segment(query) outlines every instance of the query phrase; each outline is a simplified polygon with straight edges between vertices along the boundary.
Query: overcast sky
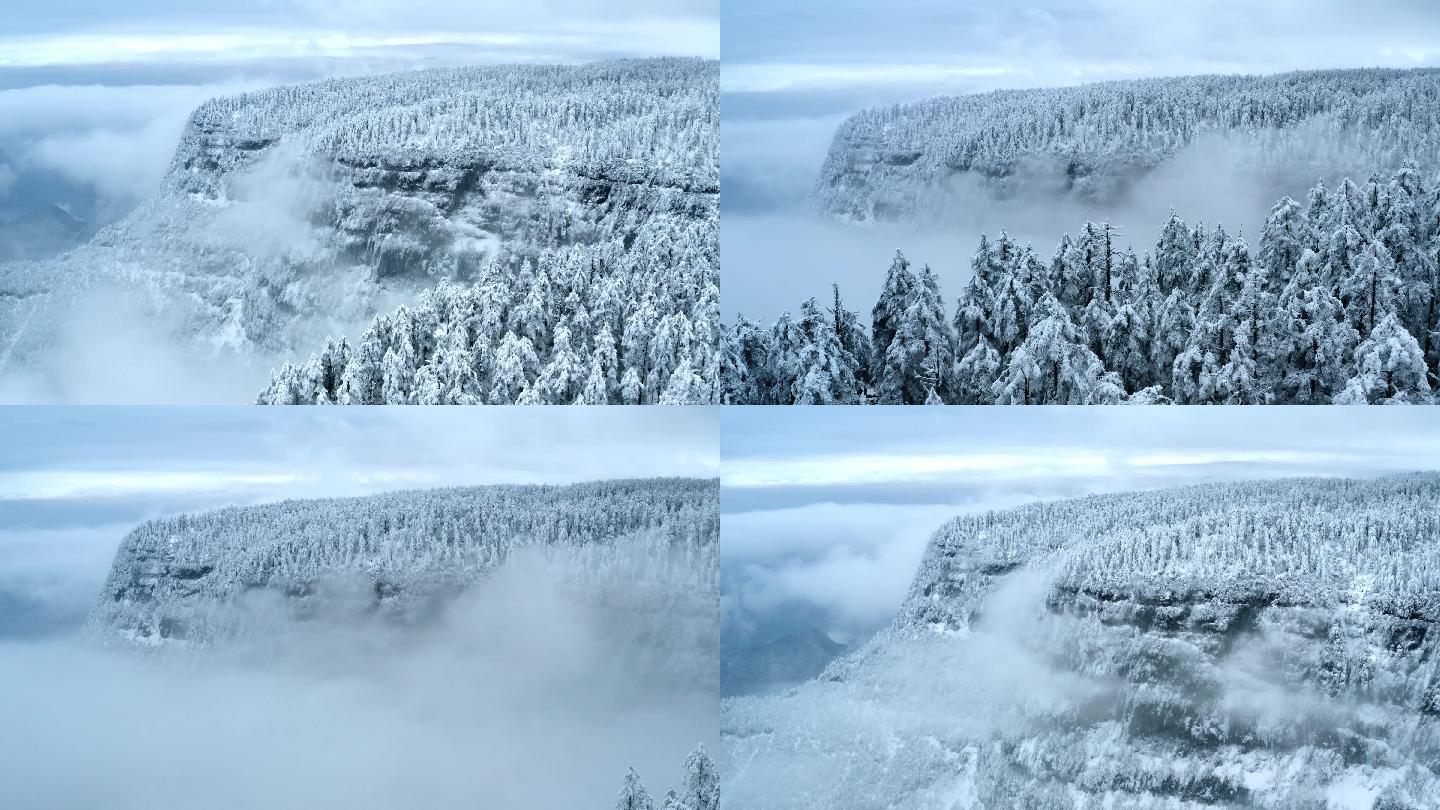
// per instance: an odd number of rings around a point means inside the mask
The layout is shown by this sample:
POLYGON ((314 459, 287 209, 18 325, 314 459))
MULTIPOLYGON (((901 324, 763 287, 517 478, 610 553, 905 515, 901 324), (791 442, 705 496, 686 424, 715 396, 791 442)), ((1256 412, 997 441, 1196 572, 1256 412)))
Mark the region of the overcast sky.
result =
POLYGON ((942 408, 725 408, 722 413, 722 593, 728 637, 794 631, 795 616, 806 616, 842 642, 864 636, 887 624, 902 599, 932 531, 953 515, 1045 499, 1218 480, 1239 480, 1300 475, 1370 475, 1440 468, 1440 423, 1428 409, 1294 408, 946 407, 942 408))
POLYGON ((611 478, 659 476, 715 476, 719 468, 717 415, 713 409, 543 408, 361 408, 349 409, 33 407, 0 411, 0 637, 63 631, 82 618, 108 569, 115 546, 141 520, 170 514, 292 498, 349 495, 440 486, 503 483, 560 483, 611 478))
POLYGON ((718 0, 619 0, 488 0, 484 4, 458 0, 260 0, 132 0, 120 4, 95 0, 22 0, 8 4, 0 44, 0 66, 25 67, 126 62, 204 62, 365 56, 392 49, 416 51, 451 44, 471 48, 474 61, 495 61, 495 54, 510 54, 514 61, 567 60, 609 55, 683 54, 715 56, 719 46, 718 0))
POLYGON ((948 85, 960 88, 1069 83, 1107 78, 1211 72, 1264 72, 1317 67, 1389 66, 1411 67, 1440 61, 1440 16, 1432 0, 1193 0, 1183 3, 1159 3, 1148 0, 966 0, 898 0, 878 4, 867 0, 729 0, 723 5, 725 90, 756 91, 821 88, 839 85, 948 85))

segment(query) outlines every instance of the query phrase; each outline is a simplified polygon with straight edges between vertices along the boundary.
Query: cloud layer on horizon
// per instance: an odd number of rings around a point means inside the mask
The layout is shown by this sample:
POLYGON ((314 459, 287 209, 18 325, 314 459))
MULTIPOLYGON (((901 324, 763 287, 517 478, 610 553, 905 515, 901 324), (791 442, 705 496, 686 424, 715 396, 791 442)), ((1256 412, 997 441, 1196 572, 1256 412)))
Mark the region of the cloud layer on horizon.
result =
POLYGON ((1019 5, 1001 0, 980 0, 960 6, 940 0, 908 0, 880 5, 856 0, 793 0, 782 5, 755 0, 734 0, 723 7, 725 91, 801 90, 840 86, 889 86, 900 96, 915 94, 921 88, 979 89, 1080 83, 1105 79, 1202 73, 1271 72, 1311 68, 1373 66, 1409 67, 1440 64, 1440 17, 1425 0, 1388 0, 1360 5, 1339 0, 1298 3, 1291 0, 1222 0, 1185 4, 1158 4, 1141 0, 1045 0, 1019 5))

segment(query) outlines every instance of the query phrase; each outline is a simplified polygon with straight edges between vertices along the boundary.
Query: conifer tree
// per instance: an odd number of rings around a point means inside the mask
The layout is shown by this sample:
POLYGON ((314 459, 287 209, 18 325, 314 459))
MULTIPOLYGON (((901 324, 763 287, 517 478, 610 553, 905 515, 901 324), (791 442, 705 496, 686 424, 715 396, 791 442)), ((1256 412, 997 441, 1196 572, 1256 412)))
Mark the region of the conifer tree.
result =
POLYGON ((683 785, 683 799, 686 805, 693 810, 719 810, 720 784, 718 771, 703 745, 697 745, 696 749, 686 758, 683 785))
MULTIPOLYGON (((1113 228, 1088 222, 1075 239, 1064 236, 1049 267, 1003 234, 994 241, 983 237, 971 263, 971 274, 948 329, 938 298, 939 281, 927 266, 917 277, 898 253, 875 311, 885 318, 885 328, 874 331, 886 351, 856 349, 868 342, 836 289, 825 321, 840 345, 836 352, 805 315, 799 324, 784 314, 768 332, 745 320, 726 331, 724 397, 746 402, 845 401, 834 392, 849 368, 859 390, 884 403, 942 402, 968 404, 1086 399, 1192 403, 1327 403, 1349 390, 1347 400, 1419 401, 1425 394, 1394 366, 1400 386, 1379 385, 1363 365, 1389 367, 1409 353, 1390 327, 1382 341, 1359 345, 1390 314, 1419 348, 1426 392, 1440 386, 1440 295, 1435 256, 1440 246, 1440 189, 1428 192, 1414 171, 1403 169, 1387 182, 1343 183, 1335 194, 1317 183, 1304 207, 1286 197, 1270 210, 1257 252, 1221 227, 1189 226, 1172 213, 1152 254, 1115 250, 1113 228), (1076 336, 1089 355, 1058 349, 1076 336), (1070 372, 1068 389, 1053 382, 1056 368, 1070 372), (901 288, 911 291, 902 303, 893 294, 901 288), (1043 323, 1045 340, 1032 336, 1043 323)), ((305 400, 317 389, 331 398, 322 367, 293 369, 273 396, 305 400)))
POLYGON ((552 342, 551 360, 541 371, 534 385, 538 401, 549 404, 570 404, 577 398, 585 381, 585 370, 578 355, 571 349, 569 328, 562 325, 556 329, 552 342))
POLYGON ((833 300, 832 307, 830 311, 833 318, 833 327, 840 342, 841 350, 848 358, 845 362, 853 368, 855 377, 861 384, 870 377, 869 366, 871 357, 870 338, 861 325, 857 313, 846 309, 837 284, 832 284, 833 300))
POLYGON ((1347 381, 1347 370, 1358 336, 1346 320, 1342 305, 1328 285, 1318 283, 1320 256, 1307 248, 1278 300, 1267 331, 1272 339, 1267 352, 1276 368, 1275 392, 1277 401, 1301 404, 1323 404, 1331 402, 1347 381))
POLYGON ((912 291, 916 284, 916 279, 902 253, 898 249, 884 281, 880 295, 872 311, 871 326, 872 331, 870 368, 872 373, 877 379, 882 376, 886 357, 897 330, 899 321, 910 301, 912 291))
POLYGON ((1162 296, 1167 297, 1175 290, 1187 291, 1194 272, 1194 265, 1197 258, 1190 228, 1173 211, 1162 230, 1155 252, 1156 281, 1162 296))
POLYGON ((653 803, 638 774, 632 766, 627 772, 616 805, 616 810, 654 810, 653 803))
POLYGON ((1335 401, 1344 404, 1430 404, 1433 399, 1420 346, 1403 327, 1393 312, 1386 312, 1371 332, 1356 348, 1354 367, 1357 371, 1335 401))
POLYGON ((879 390, 880 402, 890 404, 922 404, 927 397, 929 388, 934 386, 943 398, 950 387, 949 375, 953 364, 954 338, 946 319, 937 277, 927 264, 923 269, 906 306, 896 323, 896 331, 884 361, 879 390), (936 377, 927 382, 925 378, 926 370, 936 377))
POLYGON ((1276 297, 1288 285, 1290 277, 1310 238, 1310 228, 1300 204, 1286 196, 1272 208, 1267 217, 1260 241, 1257 262, 1266 274, 1267 284, 1265 292, 1276 297))
POLYGON ((796 404, 853 404, 859 402, 860 388, 853 359, 842 345, 834 327, 835 321, 822 312, 813 297, 803 304, 797 330, 799 342, 794 351, 797 375, 791 401, 796 404))
POLYGON ((1125 396, 1117 376, 1104 370, 1098 359, 1085 343, 1082 335, 1061 303, 1054 296, 1046 295, 1037 305, 1038 320, 1002 372, 994 387, 994 397, 999 404, 1100 404, 1118 402, 1125 396))
POLYGON ((516 336, 514 332, 507 332, 497 350, 495 368, 489 398, 491 404, 509 404, 518 402, 522 394, 530 389, 532 380, 537 371, 538 359, 528 338, 516 336))

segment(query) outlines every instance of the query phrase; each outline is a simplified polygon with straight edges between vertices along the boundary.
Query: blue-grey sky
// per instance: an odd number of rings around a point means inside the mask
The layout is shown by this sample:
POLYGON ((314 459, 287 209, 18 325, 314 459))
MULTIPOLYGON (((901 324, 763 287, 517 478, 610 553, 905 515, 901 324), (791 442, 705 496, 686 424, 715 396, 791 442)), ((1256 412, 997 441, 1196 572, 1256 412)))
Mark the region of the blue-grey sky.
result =
POLYGON ((794 617, 802 615, 842 642, 865 636, 885 625, 900 602, 933 530, 953 515, 1045 499, 1201 482, 1303 475, 1373 475, 1440 468, 1440 421, 1427 409, 1240 407, 1208 408, 1073 408, 801 408, 749 407, 722 410, 722 616, 729 640, 794 632, 794 617))
POLYGON ((25 0, 8 6, 0 41, 0 65, 18 67, 160 61, 201 62, 372 56, 388 51, 416 51, 450 44, 472 48, 475 61, 496 61, 493 53, 510 53, 515 61, 573 59, 606 55, 689 54, 715 56, 719 48, 718 0, 620 0, 489 0, 482 4, 457 0, 261 0, 239 3, 222 0, 136 0, 119 4, 92 0, 25 0))
POLYGON ((1112 78, 1218 72, 1264 72, 1323 67, 1380 66, 1411 67, 1440 61, 1440 14, 1429 0, 1378 0, 1362 4, 1343 0, 1196 0, 1184 3, 1157 3, 1150 0, 966 0, 897 0, 883 4, 856 0, 730 0, 723 5, 725 90, 758 92, 867 86, 972 88, 1061 84, 1112 78))
POLYGON ((371 408, 354 409, 15 407, 0 409, 0 636, 60 633, 80 621, 103 580, 115 548, 126 532, 144 519, 184 512, 291 498, 366 494, 401 489, 499 483, 560 483, 608 478, 681 475, 714 477, 718 472, 718 417, 713 409, 371 408))

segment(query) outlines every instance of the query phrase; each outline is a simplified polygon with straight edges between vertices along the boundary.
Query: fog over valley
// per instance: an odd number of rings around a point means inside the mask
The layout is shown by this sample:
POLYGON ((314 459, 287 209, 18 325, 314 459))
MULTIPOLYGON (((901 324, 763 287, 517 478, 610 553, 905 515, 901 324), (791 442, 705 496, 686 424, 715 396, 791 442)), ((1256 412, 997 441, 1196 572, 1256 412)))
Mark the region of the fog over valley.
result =
POLYGON ((0 762, 0 803, 21 808, 61 803, 103 807, 244 807, 302 799, 313 807, 378 808, 419 799, 434 807, 570 807, 631 789, 673 790, 699 808, 713 794, 716 723, 718 513, 714 416, 692 409, 639 419, 620 409, 543 416, 532 409, 507 409, 484 421, 453 411, 287 412, 281 419, 262 409, 53 409, 27 412, 1 428, 7 450, 0 462, 0 603, 0 670, 6 674, 0 719, 10 730, 0 762), (566 761, 566 780, 550 779, 556 756, 566 761), (75 761, 87 762, 83 779, 73 778, 75 761))

